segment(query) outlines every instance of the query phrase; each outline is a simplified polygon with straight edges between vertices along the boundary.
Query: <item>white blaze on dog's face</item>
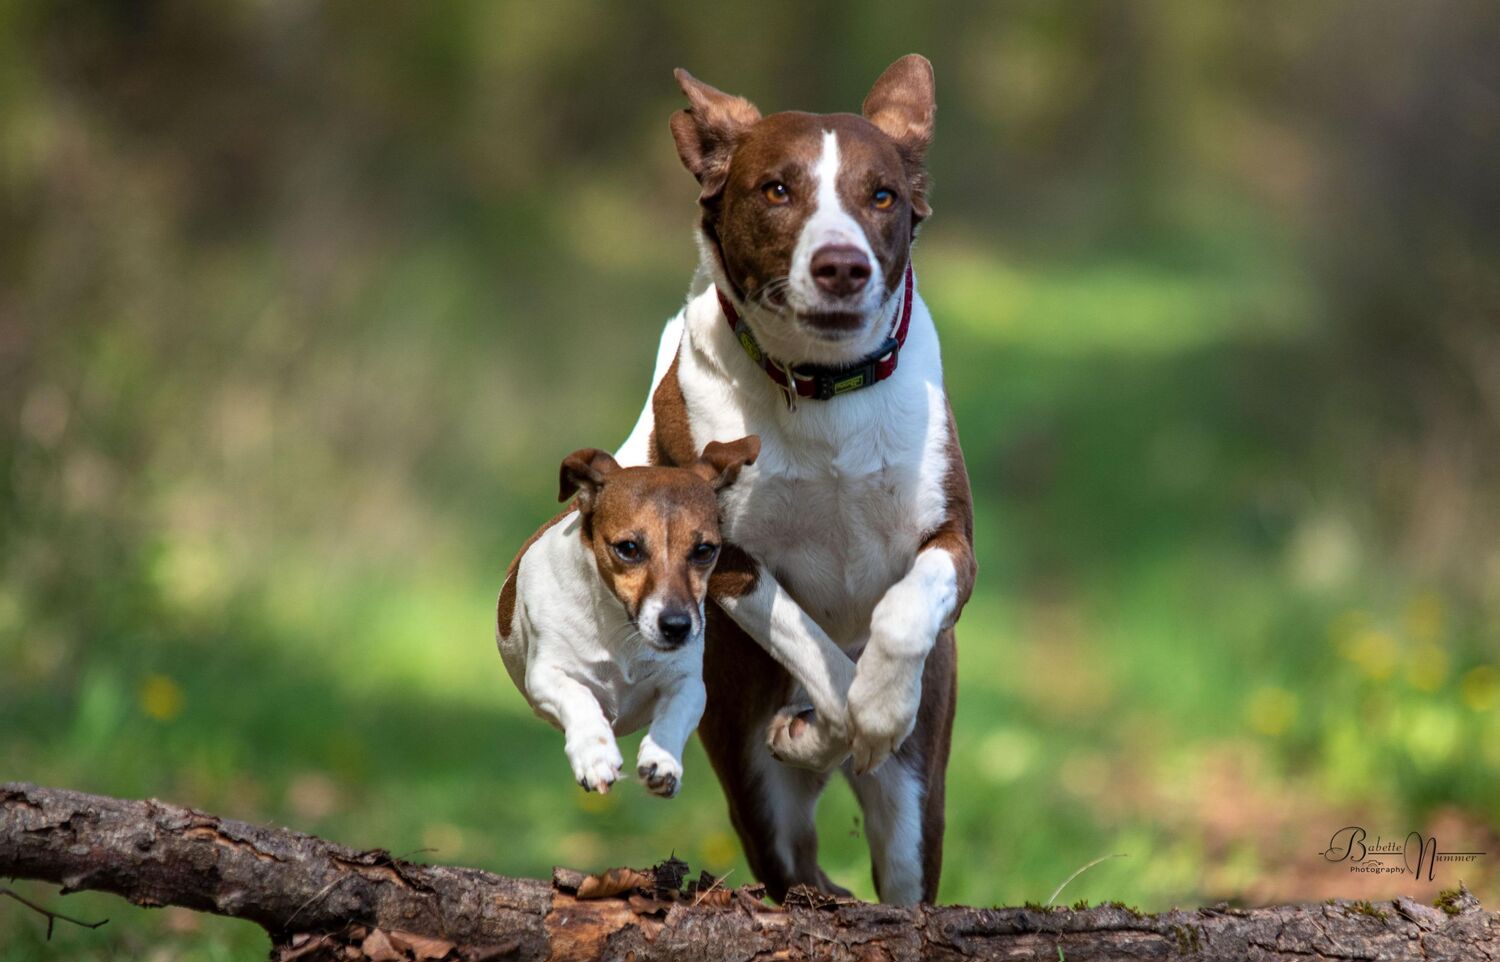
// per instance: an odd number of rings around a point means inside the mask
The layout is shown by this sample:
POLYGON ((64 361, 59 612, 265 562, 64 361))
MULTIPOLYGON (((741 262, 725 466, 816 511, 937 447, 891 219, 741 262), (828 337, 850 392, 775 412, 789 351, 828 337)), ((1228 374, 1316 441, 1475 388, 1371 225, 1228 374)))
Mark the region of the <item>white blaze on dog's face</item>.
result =
POLYGON ((676 77, 692 106, 673 115, 671 125, 681 159, 702 185, 700 237, 717 284, 736 301, 763 347, 779 361, 833 364, 855 360, 873 351, 886 339, 918 223, 928 215, 924 155, 932 137, 935 108, 932 68, 924 58, 913 54, 896 62, 880 77, 863 104, 863 115, 786 112, 763 117, 749 101, 725 94, 679 70, 676 77))
POLYGON ((718 491, 732 483, 745 465, 752 464, 759 451, 759 439, 753 435, 730 443, 709 443, 699 461, 687 467, 620 467, 610 455, 596 449, 583 449, 566 458, 561 467, 560 500, 566 500, 577 491, 582 537, 594 556, 600 578, 624 607, 628 618, 648 644, 662 650, 672 650, 701 639, 704 627, 703 604, 720 547, 718 491))

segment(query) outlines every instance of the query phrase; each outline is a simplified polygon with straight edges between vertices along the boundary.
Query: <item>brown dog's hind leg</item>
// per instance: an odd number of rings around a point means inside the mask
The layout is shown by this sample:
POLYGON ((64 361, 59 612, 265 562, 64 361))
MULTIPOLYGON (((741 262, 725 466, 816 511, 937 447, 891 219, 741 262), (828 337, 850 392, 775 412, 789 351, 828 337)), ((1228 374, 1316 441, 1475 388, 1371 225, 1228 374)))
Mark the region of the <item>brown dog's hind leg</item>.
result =
POLYGON ((875 772, 862 776, 850 776, 848 764, 843 767, 864 814, 866 835, 871 849, 872 872, 880 901, 905 904, 936 901, 940 882, 945 822, 945 781, 956 698, 956 651, 953 629, 941 631, 923 669, 922 696, 915 730, 897 752, 875 772))
POLYGON ((766 724, 792 694, 793 684, 789 676, 758 645, 714 605, 709 605, 704 667, 707 703, 698 734, 723 788, 731 818, 753 872, 774 899, 781 901, 790 887, 799 883, 837 894, 849 894, 831 882, 818 865, 814 810, 829 775, 790 768, 773 759, 765 743, 766 724))

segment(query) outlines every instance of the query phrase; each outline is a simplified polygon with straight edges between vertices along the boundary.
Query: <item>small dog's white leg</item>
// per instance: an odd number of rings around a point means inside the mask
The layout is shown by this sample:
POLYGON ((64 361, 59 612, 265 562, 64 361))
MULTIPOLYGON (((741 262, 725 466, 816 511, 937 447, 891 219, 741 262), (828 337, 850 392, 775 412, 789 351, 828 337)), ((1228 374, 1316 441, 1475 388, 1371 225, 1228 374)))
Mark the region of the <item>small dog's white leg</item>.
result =
POLYGON ((658 698, 649 731, 641 742, 637 762, 637 773, 650 792, 669 799, 677 794, 683 776, 682 753, 689 735, 697 726, 706 704, 706 691, 700 673, 684 678, 673 688, 663 692, 658 698))
POLYGON ((874 773, 856 776, 845 771, 862 808, 879 900, 884 903, 908 905, 921 901, 923 890, 922 809, 924 788, 920 777, 901 759, 894 759, 874 773))
POLYGON ((565 750, 577 782, 586 790, 606 793, 619 776, 623 761, 611 727, 596 699, 588 688, 555 667, 533 662, 526 674, 527 690, 535 707, 564 730, 565 750))
POLYGON ((928 548, 919 553, 908 573, 888 590, 872 612, 870 638, 859 660, 856 676, 848 690, 847 715, 852 744, 854 772, 859 775, 878 768, 910 735, 916 722, 924 663, 939 633, 955 612, 958 601, 957 572, 952 555, 943 548, 928 548))

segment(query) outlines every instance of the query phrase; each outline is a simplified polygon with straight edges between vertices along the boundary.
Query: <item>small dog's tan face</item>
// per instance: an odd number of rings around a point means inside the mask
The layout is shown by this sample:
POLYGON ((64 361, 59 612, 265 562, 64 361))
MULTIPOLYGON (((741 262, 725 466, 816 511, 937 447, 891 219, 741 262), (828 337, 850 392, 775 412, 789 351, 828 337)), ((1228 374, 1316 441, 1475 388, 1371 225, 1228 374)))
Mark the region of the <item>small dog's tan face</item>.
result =
POLYGON ((593 552, 600 577, 624 607, 630 620, 646 641, 655 647, 669 651, 702 636, 703 604, 720 548, 718 491, 734 481, 743 466, 753 463, 759 449, 759 439, 753 436, 727 444, 710 443, 699 461, 687 467, 620 467, 609 454, 595 449, 579 450, 564 461, 561 470, 560 501, 578 493, 578 507, 583 520, 582 535, 593 552))
POLYGON ((706 594, 708 580, 718 556, 720 541, 717 498, 707 481, 684 469, 639 467, 623 469, 609 476, 593 503, 588 533, 600 575, 624 606, 630 618, 648 640, 662 648, 684 643, 697 623, 696 613, 706 594))

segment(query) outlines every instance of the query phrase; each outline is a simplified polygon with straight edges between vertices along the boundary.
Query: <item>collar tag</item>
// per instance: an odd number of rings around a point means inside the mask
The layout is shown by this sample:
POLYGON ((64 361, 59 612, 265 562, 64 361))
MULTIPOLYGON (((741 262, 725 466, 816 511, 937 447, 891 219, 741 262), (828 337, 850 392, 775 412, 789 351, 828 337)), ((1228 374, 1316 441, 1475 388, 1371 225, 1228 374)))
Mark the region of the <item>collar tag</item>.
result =
POLYGON ((748 357, 756 363, 763 363, 765 357, 753 335, 748 329, 743 327, 736 332, 740 343, 748 357))

